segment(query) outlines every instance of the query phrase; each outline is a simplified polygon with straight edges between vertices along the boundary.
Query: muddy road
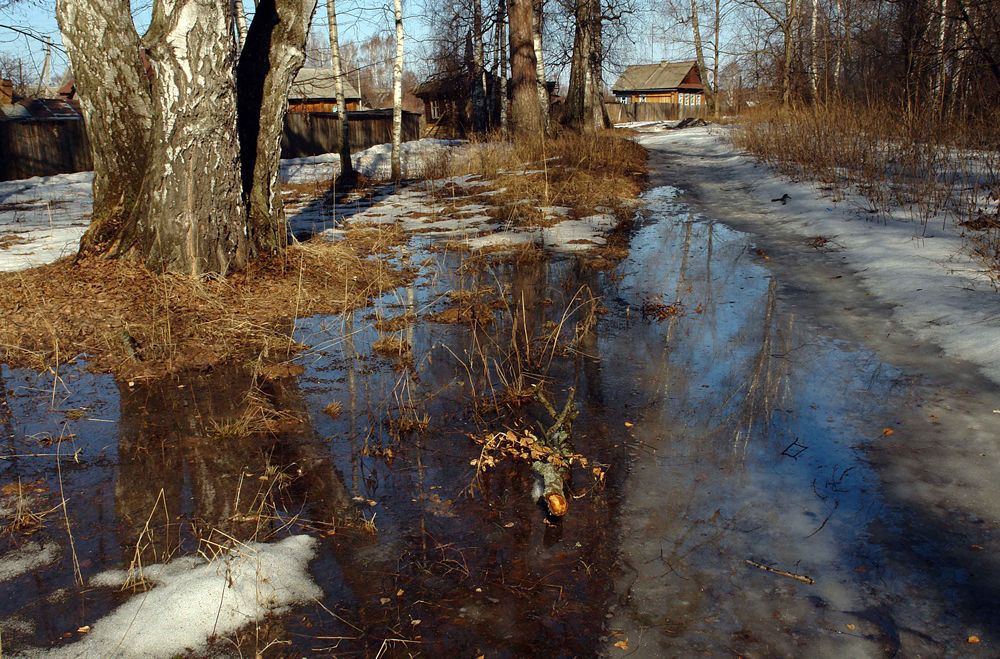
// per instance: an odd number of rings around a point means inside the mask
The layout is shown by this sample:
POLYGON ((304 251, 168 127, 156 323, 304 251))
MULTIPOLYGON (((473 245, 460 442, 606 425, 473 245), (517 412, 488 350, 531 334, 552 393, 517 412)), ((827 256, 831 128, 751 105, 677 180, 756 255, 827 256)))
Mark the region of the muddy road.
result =
POLYGON ((309 571, 323 596, 276 613, 195 653, 366 656, 887 656, 996 655, 1000 610, 997 468, 998 388, 963 364, 948 363, 892 325, 889 309, 872 301, 833 253, 820 253, 792 237, 760 231, 738 190, 721 192, 708 162, 695 165, 668 150, 653 150, 646 202, 629 234, 630 255, 612 270, 595 270, 576 257, 489 259, 443 250, 418 235, 392 258, 419 269, 413 286, 385 294, 371 311, 299 320, 294 335, 308 347, 285 373, 253 377, 245 364, 153 382, 122 382, 89 373, 81 356, 56 375, 3 368, 1 479, 7 516, 27 526, 5 533, 2 561, 36 546, 38 558, 25 570, 0 571, 0 627, 5 651, 74 647, 86 629, 139 592, 91 585, 97 573, 199 553, 234 539, 267 541, 305 532, 320 541, 309 571), (530 462, 507 458, 480 473, 483 448, 472 439, 498 430, 535 428, 548 417, 529 392, 540 384, 558 407, 573 389, 579 415, 573 425, 573 448, 590 462, 572 472, 568 515, 549 521, 533 496, 530 462), (458 306, 484 321, 478 325, 439 323, 458 306), (384 350, 386 336, 404 350, 384 350))

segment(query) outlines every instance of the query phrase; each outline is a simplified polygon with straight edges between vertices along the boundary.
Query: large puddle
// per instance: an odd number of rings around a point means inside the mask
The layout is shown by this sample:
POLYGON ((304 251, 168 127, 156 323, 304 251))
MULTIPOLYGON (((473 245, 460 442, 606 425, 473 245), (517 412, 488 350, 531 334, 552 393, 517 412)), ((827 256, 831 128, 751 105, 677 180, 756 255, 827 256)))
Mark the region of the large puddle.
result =
POLYGON ((890 437, 911 396, 904 375, 866 349, 830 338, 779 300, 776 284, 745 234, 693 215, 668 187, 648 192, 648 209, 631 236, 631 255, 612 271, 590 270, 575 258, 487 264, 415 239, 400 258, 421 269, 414 286, 383 295, 373 311, 299 321, 295 336, 310 348, 296 357, 301 376, 255 381, 242 366, 147 384, 88 374, 82 360, 47 375, 3 368, 0 422, 5 436, 0 471, 8 517, 38 521, 1 539, 8 557, 35 547, 39 561, 17 577, 0 572, 0 632, 7 651, 74 645, 96 621, 142 590, 94 586, 93 575, 200 553, 235 542, 270 541, 305 532, 319 540, 309 571, 323 595, 214 640, 210 651, 226 654, 314 655, 576 656, 639 650, 644 656, 691 654, 894 654, 903 639, 936 653, 942 637, 964 638, 967 626, 991 620, 928 594, 940 580, 960 590, 970 574, 933 574, 933 563, 900 564, 898 545, 922 542, 906 534, 905 511, 886 501, 865 451, 890 437), (606 482, 596 484, 589 468, 573 470, 569 514, 553 523, 533 498, 530 464, 507 461, 478 476, 471 462, 483 456, 469 434, 535 426, 549 417, 537 403, 512 404, 512 390, 540 382, 558 407, 573 387, 579 414, 573 427, 574 450, 606 468, 606 482), (494 323, 478 327, 425 322, 421 317, 448 307, 447 292, 484 289, 505 289, 509 303, 494 310, 494 323), (378 355, 372 345, 385 334, 404 339, 413 349, 405 359, 378 355), (422 319, 395 331, 377 332, 375 322, 410 313, 422 319), (249 405, 266 432, 246 436, 239 431, 249 405), (560 328, 566 349, 553 351, 544 338, 560 328))

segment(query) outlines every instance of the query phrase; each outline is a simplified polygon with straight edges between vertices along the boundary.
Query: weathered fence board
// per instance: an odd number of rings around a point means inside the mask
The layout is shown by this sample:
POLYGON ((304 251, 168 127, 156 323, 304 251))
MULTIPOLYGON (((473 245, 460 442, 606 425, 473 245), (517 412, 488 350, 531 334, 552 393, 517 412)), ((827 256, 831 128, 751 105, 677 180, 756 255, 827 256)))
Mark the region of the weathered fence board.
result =
POLYGON ((695 106, 670 103, 637 103, 631 104, 609 103, 605 105, 612 123, 618 123, 642 121, 653 121, 678 120, 689 117, 702 117, 706 116, 707 107, 705 105, 695 106))
MULTIPOLYGON (((286 117, 286 122, 281 144, 283 158, 292 158, 339 152, 341 136, 341 120, 333 113, 289 113, 286 117)), ((355 151, 390 142, 392 137, 392 110, 348 112, 351 149, 355 151)), ((404 111, 402 140, 405 142, 420 139, 420 114, 404 111)))
MULTIPOLYGON (((88 141, 82 120, 51 120, 0 121, 0 180, 11 180, 91 170, 93 165, 88 141)), ((281 144, 283 159, 338 152, 340 146, 341 126, 336 114, 314 114, 288 113, 281 144)), ((392 111, 349 112, 350 123, 349 127, 352 150, 360 150, 391 141, 392 123, 392 111)), ((403 112, 403 141, 412 141, 420 138, 420 114, 403 112)))
POLYGON ((88 140, 81 120, 30 120, 26 121, 0 121, 0 180, 10 180, 88 170, 93 168, 88 140))

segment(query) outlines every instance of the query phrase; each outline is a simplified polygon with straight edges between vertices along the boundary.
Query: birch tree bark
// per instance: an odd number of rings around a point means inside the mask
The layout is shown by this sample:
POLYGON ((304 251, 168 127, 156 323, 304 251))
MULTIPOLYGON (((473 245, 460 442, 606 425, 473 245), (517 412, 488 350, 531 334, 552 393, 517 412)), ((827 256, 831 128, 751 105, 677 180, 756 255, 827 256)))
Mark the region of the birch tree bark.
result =
POLYGON ((485 73, 485 59, 483 39, 483 20, 481 0, 472 0, 473 4, 472 62, 472 69, 470 77, 471 90, 473 130, 477 133, 482 133, 486 131, 487 125, 486 82, 485 73))
POLYGON ((508 129, 509 114, 508 81, 507 40, 507 10, 505 0, 498 0, 497 18, 498 28, 499 87, 500 125, 502 134, 506 136, 508 129))
POLYGON ((819 47, 817 40, 817 26, 819 6, 818 0, 812 0, 810 16, 810 51, 809 74, 809 80, 811 100, 814 105, 818 103, 818 62, 817 62, 819 47))
POLYGON ((393 66, 393 111, 392 134, 391 169, 392 179, 397 182, 402 178, 401 165, 402 107, 402 82, 404 47, 404 37, 401 0, 394 0, 395 33, 396 37, 395 50, 395 58, 393 66))
POLYGON ((339 43, 338 25, 336 15, 335 0, 327 0, 327 15, 332 67, 335 81, 335 91, 339 118, 341 123, 341 136, 339 154, 341 168, 339 178, 344 184, 350 184, 356 180, 351 154, 349 118, 347 111, 343 69, 339 43))
POLYGON ((536 61, 536 83, 540 108, 546 129, 549 127, 549 97, 546 82, 543 49, 543 40, 544 0, 533 0, 533 11, 532 38, 536 61))
POLYGON ((128 0, 58 0, 57 17, 72 64, 95 162, 93 222, 81 242, 81 253, 141 259, 150 269, 191 274, 224 273, 243 267, 251 257, 283 247, 286 233, 276 184, 281 131, 290 83, 304 56, 305 33, 316 0, 262 0, 247 36, 247 44, 234 79, 235 49, 233 5, 228 2, 202 2, 198 0, 155 0, 149 29, 140 40, 132 22, 128 0), (151 71, 147 74, 139 56, 144 53, 151 71))

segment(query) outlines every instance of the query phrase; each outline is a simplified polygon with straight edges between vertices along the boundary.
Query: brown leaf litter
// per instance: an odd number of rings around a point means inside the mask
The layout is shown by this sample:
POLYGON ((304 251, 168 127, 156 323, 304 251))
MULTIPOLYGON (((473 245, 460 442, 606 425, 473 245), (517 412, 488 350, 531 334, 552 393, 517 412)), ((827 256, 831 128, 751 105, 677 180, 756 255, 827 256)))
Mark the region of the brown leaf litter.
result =
POLYGON ((320 314, 333 314, 364 305, 371 299, 406 282, 411 274, 387 265, 384 259, 370 259, 366 256, 388 248, 396 237, 391 233, 365 230, 336 243, 316 241, 290 246, 283 255, 262 259, 225 279, 194 279, 179 275, 154 273, 129 260, 84 259, 77 262, 70 258, 20 272, 0 273, 0 318, 0 360, 11 365, 44 369, 84 356, 92 369, 134 379, 155 377, 178 371, 258 358, 265 363, 281 362, 301 347, 290 339, 294 319, 320 314))

